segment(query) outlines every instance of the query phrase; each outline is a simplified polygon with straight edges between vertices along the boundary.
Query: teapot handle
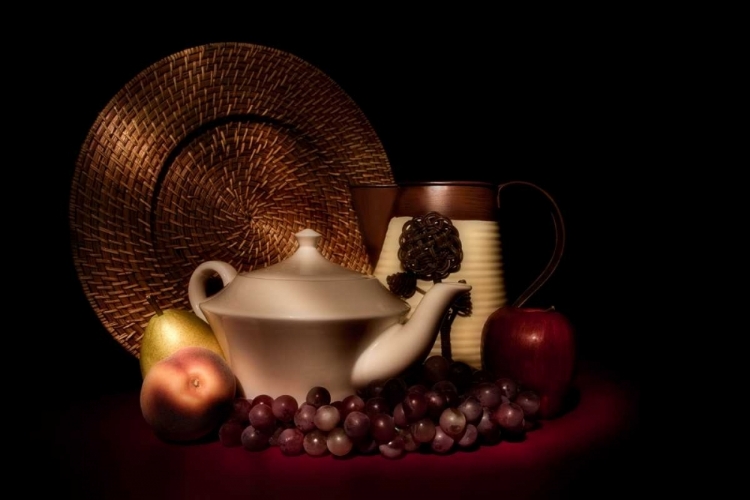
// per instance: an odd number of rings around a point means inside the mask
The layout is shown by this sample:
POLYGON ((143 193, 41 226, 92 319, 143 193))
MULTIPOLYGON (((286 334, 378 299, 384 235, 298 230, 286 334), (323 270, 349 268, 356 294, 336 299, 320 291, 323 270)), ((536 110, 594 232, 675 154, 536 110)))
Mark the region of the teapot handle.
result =
POLYGON ((497 189, 497 206, 500 207, 500 193, 503 188, 512 185, 523 185, 531 187, 542 193, 552 205, 552 215, 555 234, 555 245, 552 256, 543 270, 522 294, 513 302, 512 307, 522 307, 529 298, 546 282, 556 269, 562 257, 565 244, 565 227, 562 215, 557 204, 549 193, 535 184, 525 181, 509 181, 499 185, 497 189))
POLYGON ((208 298, 206 287, 208 280, 216 274, 218 274, 225 288, 236 276, 238 271, 231 265, 222 261, 213 260, 204 262, 197 267, 192 274, 189 282, 188 293, 190 304, 195 314, 204 321, 208 322, 205 316, 199 305, 208 298))

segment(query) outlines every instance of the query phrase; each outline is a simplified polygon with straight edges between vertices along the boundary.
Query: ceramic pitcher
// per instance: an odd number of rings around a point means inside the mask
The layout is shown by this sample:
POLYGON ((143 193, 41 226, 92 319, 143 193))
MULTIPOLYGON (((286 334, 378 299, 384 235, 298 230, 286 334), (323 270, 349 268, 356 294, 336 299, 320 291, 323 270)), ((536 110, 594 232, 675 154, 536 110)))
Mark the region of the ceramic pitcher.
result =
MULTIPOLYGON (((513 304, 520 307, 546 280, 554 271, 561 257, 564 243, 564 227, 559 209, 548 193, 531 182, 515 181, 502 184, 467 181, 421 182, 351 186, 352 202, 357 215, 368 255, 373 268, 373 273, 386 287, 388 277, 404 270, 398 256, 402 231, 406 222, 432 212, 436 212, 447 218, 458 231, 463 252, 460 269, 450 274, 447 280, 454 281, 464 280, 471 285, 471 314, 456 316, 450 330, 450 351, 453 360, 463 361, 476 368, 481 368, 481 335, 484 324, 491 313, 508 303, 503 275, 502 245, 499 220, 500 190, 513 184, 530 186, 544 194, 553 207, 553 219, 555 223, 556 243, 554 254, 540 275, 513 304)), ((414 309, 423 298, 420 292, 406 299, 414 309)), ((418 280, 417 286, 426 292, 435 284, 431 281, 418 280)), ((441 342, 439 337, 429 355, 442 354, 441 342)))

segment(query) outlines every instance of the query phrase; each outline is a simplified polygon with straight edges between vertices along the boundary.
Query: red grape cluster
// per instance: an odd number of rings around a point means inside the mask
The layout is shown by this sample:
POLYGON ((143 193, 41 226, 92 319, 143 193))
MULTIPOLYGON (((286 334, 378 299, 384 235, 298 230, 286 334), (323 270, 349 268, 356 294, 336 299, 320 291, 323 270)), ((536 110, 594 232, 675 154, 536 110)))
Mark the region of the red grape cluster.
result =
POLYGON ((457 448, 467 449, 499 443, 502 439, 517 440, 535 427, 540 398, 534 391, 523 389, 515 380, 505 377, 497 378, 486 370, 478 370, 461 361, 450 361, 442 356, 431 356, 400 376, 383 381, 373 381, 365 388, 338 401, 331 401, 331 395, 325 387, 312 387, 302 403, 288 395, 259 395, 252 399, 236 398, 231 415, 219 429, 219 440, 225 446, 241 446, 250 451, 260 451, 276 445, 286 455, 321 455, 380 454, 388 458, 397 458, 408 452, 429 451, 442 454, 457 448))

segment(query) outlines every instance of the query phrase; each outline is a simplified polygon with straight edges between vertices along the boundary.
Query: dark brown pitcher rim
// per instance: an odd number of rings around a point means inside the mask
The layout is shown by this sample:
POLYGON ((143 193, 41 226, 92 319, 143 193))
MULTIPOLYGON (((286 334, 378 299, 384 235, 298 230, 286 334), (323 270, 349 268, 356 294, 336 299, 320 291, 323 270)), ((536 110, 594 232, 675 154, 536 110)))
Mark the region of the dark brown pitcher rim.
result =
POLYGON ((393 183, 358 183, 350 184, 350 187, 381 188, 406 187, 415 186, 413 187, 430 186, 448 186, 471 187, 485 187, 494 189, 498 187, 498 184, 486 181, 403 181, 405 182, 393 183))

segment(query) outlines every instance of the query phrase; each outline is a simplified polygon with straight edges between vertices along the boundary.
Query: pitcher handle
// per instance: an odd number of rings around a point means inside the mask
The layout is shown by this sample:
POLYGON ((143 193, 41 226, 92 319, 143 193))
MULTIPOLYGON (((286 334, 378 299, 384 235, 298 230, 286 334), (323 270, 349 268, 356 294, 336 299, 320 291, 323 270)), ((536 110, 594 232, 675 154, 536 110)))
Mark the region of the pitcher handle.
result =
POLYGON ((522 307, 531 296, 538 291, 555 271, 562 257, 565 245, 565 227, 562 215, 557 204, 550 194, 540 187, 533 183, 525 181, 510 181, 499 184, 497 190, 497 206, 500 207, 500 193, 503 188, 512 185, 523 185, 534 188, 540 192, 546 197, 553 207, 552 214, 555 236, 555 247, 549 261, 543 270, 522 294, 513 302, 512 307, 522 307))

